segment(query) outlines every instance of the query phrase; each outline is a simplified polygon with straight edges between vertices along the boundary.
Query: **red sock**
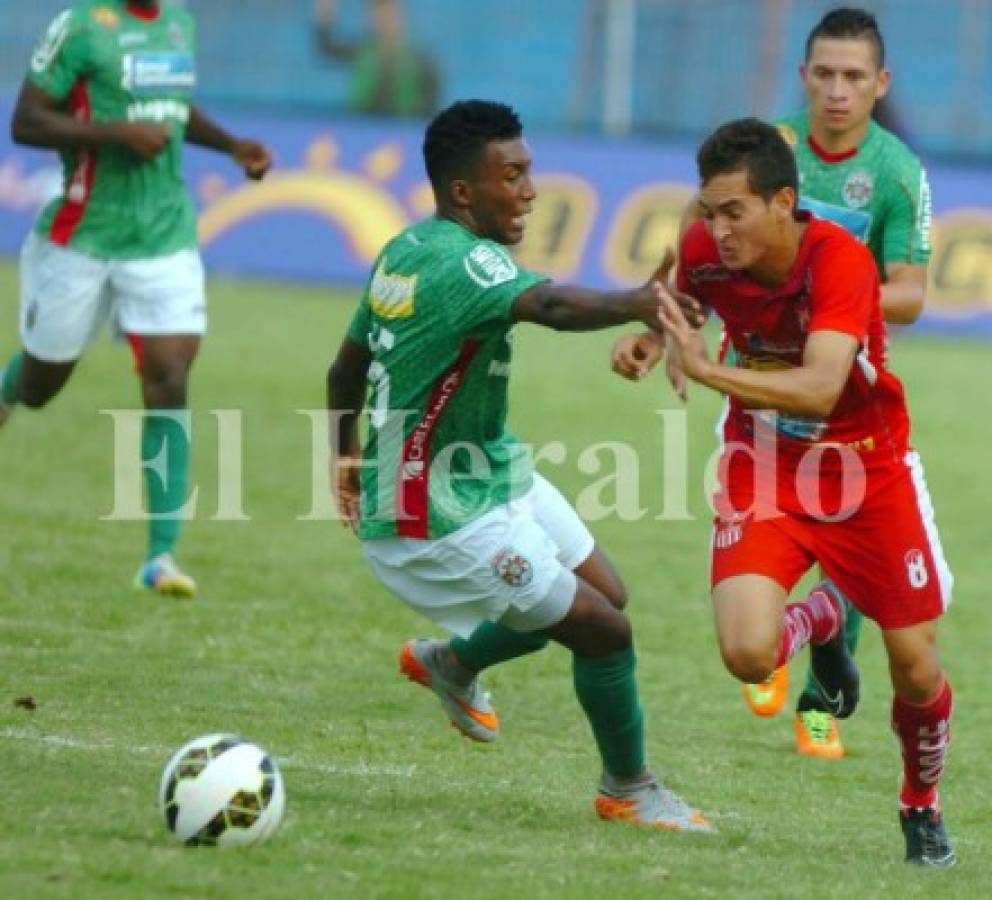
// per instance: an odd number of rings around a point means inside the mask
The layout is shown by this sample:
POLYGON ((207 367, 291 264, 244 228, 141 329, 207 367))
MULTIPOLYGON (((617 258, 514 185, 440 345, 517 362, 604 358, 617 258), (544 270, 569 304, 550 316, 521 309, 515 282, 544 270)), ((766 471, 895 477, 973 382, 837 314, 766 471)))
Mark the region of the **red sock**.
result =
POLYGON ((781 642, 775 668, 781 667, 801 649, 810 642, 818 644, 827 642, 835 636, 843 621, 840 601, 830 592, 818 584, 804 601, 787 605, 781 642))
POLYGON ((904 778, 899 802, 905 807, 923 808, 937 805, 937 785, 945 765, 950 739, 950 722, 952 711, 952 690, 945 676, 942 686, 930 700, 920 705, 911 703, 898 696, 894 698, 892 706, 892 727, 900 742, 904 763, 904 778))

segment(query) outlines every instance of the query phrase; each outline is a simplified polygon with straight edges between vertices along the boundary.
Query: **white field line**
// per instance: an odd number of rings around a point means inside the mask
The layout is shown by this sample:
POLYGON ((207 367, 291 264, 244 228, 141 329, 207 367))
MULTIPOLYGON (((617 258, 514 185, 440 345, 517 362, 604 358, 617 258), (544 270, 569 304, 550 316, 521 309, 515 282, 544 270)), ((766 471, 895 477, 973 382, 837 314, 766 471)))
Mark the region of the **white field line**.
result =
MULTIPOLYGON (((70 735, 40 734, 27 729, 9 727, 0 729, 0 739, 30 743, 89 752, 105 752, 109 750, 123 753, 155 755, 164 760, 168 759, 175 749, 161 745, 144 745, 116 744, 111 741, 96 741, 77 738, 70 735)), ((416 770, 416 765, 379 765, 362 761, 351 764, 322 763, 294 756, 275 757, 278 764, 287 769, 299 769, 333 775, 360 777, 379 777, 412 778, 416 770)))

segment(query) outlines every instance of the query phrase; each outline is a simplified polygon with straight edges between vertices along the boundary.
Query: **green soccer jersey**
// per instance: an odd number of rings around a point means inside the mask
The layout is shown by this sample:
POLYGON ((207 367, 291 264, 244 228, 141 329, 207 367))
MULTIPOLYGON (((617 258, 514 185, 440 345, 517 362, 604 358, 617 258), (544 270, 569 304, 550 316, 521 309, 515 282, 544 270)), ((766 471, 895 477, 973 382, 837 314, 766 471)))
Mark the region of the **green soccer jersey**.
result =
POLYGON ((164 0, 157 11, 119 0, 82 0, 56 17, 31 57, 28 79, 75 116, 95 122, 131 121, 161 124, 169 129, 172 140, 154 160, 143 162, 122 145, 103 145, 96 149, 63 150, 64 186, 62 194, 44 209, 36 226, 39 233, 50 240, 102 259, 137 259, 163 255, 196 245, 196 212, 181 176, 182 150, 195 82, 195 28, 191 14, 164 0))
POLYGON ((370 367, 369 430, 363 457, 360 538, 367 539, 397 536, 435 539, 457 530, 496 506, 524 494, 533 482, 530 452, 505 427, 511 352, 511 305, 523 291, 546 279, 519 268, 502 245, 478 237, 451 220, 429 217, 392 238, 380 254, 348 331, 349 339, 369 346, 373 357, 370 367))
POLYGON ((794 150, 800 177, 800 207, 840 225, 868 246, 875 258, 884 281, 887 263, 927 264, 931 251, 930 235, 932 212, 928 180, 920 161, 899 139, 872 121, 860 146, 854 152, 831 157, 816 150, 809 140, 808 114, 804 112, 777 122, 780 131, 794 150))

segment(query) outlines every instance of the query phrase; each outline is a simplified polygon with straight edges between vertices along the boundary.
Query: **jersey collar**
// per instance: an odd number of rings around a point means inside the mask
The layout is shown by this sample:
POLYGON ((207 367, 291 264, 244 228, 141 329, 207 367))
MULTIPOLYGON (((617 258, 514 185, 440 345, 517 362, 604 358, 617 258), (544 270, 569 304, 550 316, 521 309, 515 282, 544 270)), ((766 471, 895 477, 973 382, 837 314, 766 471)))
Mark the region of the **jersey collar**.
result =
POLYGON ((157 6, 153 8, 141 5, 130 0, 126 0, 125 7, 128 13, 137 18, 148 21, 152 21, 157 20, 161 12, 161 7, 157 6))
POLYGON ((821 146, 815 139, 811 133, 807 137, 807 143, 816 156, 828 164, 836 164, 850 159, 857 155, 859 151, 859 147, 855 147, 848 150, 837 153, 831 153, 821 146))

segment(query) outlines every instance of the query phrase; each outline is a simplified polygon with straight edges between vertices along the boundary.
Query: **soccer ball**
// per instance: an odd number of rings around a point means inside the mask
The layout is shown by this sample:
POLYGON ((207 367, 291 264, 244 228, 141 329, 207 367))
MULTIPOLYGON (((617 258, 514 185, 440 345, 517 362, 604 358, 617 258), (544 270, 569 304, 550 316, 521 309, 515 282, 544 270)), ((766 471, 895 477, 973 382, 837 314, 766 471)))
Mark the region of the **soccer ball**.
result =
POLYGON ((244 846, 264 842, 275 832, 282 818, 285 804, 285 791, 282 777, 272 757, 253 743, 233 734, 211 734, 192 740, 174 754, 163 770, 159 793, 160 808, 169 831, 186 845, 244 846))

